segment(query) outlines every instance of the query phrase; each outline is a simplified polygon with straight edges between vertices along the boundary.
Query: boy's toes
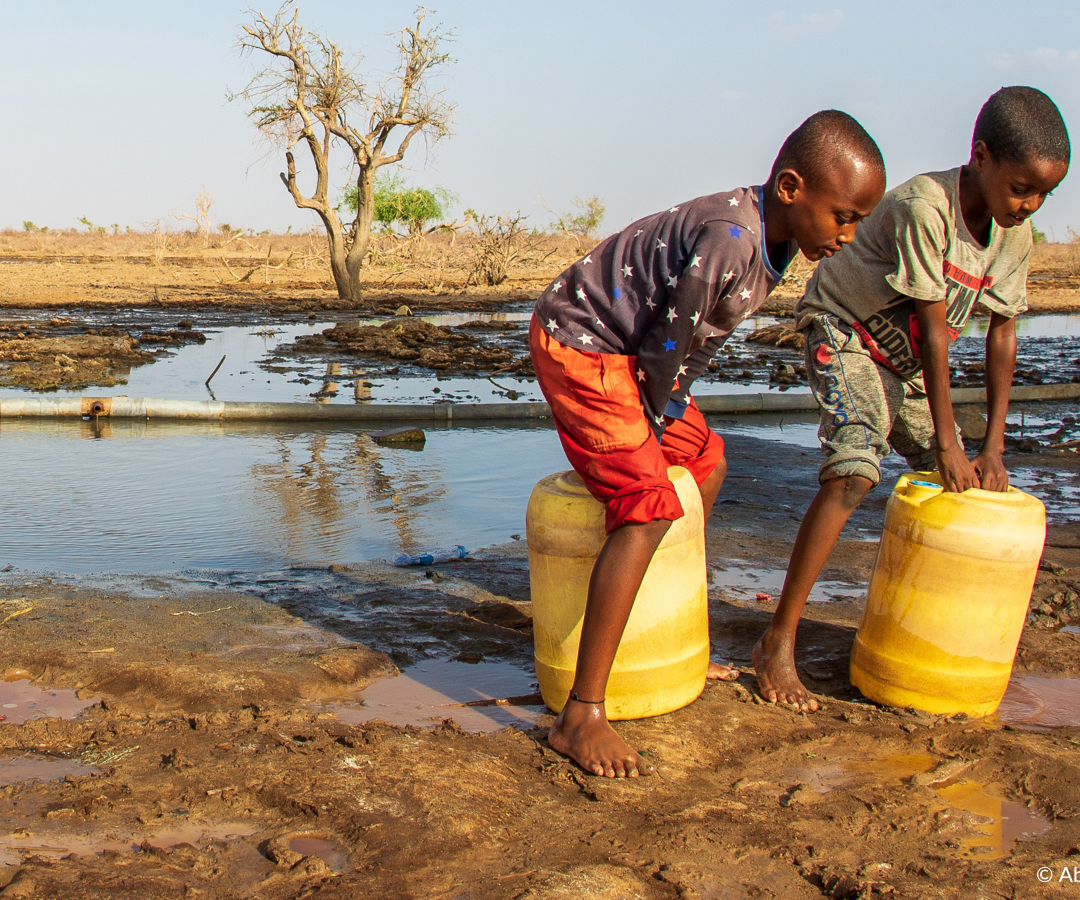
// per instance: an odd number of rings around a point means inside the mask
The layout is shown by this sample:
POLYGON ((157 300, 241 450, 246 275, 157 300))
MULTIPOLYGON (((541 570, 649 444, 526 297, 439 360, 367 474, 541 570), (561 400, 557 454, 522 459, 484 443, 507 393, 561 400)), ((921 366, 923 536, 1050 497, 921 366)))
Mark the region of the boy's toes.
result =
POLYGON ((707 680, 717 680, 732 681, 737 680, 740 674, 738 670, 733 667, 728 665, 710 661, 708 667, 706 676, 707 680))

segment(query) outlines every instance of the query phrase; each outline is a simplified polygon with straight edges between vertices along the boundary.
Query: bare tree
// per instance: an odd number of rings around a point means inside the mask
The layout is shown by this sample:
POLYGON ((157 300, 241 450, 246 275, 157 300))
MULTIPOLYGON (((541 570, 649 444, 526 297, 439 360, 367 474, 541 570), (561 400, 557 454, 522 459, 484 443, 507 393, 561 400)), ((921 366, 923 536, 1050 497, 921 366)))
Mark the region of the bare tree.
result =
POLYGON ((379 167, 401 161, 415 136, 422 135, 430 147, 449 134, 455 105, 444 100, 441 91, 430 89, 433 76, 453 59, 441 49, 454 34, 424 23, 429 11, 422 7, 415 10, 416 24, 397 32, 398 66, 381 83, 359 74, 338 45, 301 25, 295 0, 288 0, 272 18, 251 10, 252 22, 244 26, 239 46, 246 52, 269 55, 270 61, 236 97, 251 103, 249 115, 263 135, 286 150, 287 172, 280 175, 298 208, 315 210, 327 231, 331 269, 340 298, 357 302, 361 298, 359 274, 369 248, 374 210, 374 174, 379 167), (350 151, 358 209, 352 222, 342 224, 330 193, 330 154, 339 145, 350 151), (303 194, 297 182, 297 167, 292 148, 302 142, 307 146, 315 166, 316 182, 310 197, 303 194), (395 130, 400 137, 395 147, 387 147, 395 130))

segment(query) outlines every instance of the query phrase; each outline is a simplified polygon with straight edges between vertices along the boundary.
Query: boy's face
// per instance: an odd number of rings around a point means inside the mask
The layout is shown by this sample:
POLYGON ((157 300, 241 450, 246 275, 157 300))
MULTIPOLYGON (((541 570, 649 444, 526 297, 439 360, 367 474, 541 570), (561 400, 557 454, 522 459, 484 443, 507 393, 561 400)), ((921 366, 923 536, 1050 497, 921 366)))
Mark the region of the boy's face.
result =
POLYGON ((777 175, 777 192, 788 209, 788 225, 804 256, 812 261, 832 256, 854 239, 857 224, 869 215, 883 196, 885 185, 884 174, 855 158, 843 155, 828 167, 827 173, 809 184, 792 170, 785 170, 777 175))
POLYGON ((1068 170, 1067 162, 1033 158, 1023 162, 996 160, 980 140, 973 148, 970 166, 978 175, 979 189, 993 219, 1000 227, 1009 228, 1020 225, 1040 208, 1049 193, 1063 180, 1068 170))

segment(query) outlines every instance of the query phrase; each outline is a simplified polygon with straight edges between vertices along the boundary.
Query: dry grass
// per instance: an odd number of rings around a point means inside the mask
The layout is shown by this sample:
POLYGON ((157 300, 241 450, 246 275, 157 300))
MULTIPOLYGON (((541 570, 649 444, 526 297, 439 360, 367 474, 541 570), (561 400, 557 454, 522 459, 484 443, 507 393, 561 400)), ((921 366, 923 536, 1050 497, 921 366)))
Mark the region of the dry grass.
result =
MULTIPOLYGON (((50 260, 62 263, 122 263, 157 266, 206 264, 220 266, 222 281, 265 282, 270 272, 311 276, 330 284, 325 235, 315 230, 299 233, 248 235, 164 230, 115 234, 62 231, 35 232, 0 230, 0 257, 50 260)), ((387 234, 375 234, 363 279, 367 287, 422 289, 434 292, 463 288, 476 278, 477 265, 486 246, 479 235, 469 232, 458 234, 445 233, 410 237, 387 234)), ((589 249, 567 235, 523 232, 513 238, 514 252, 506 273, 508 282, 547 282, 589 249)))

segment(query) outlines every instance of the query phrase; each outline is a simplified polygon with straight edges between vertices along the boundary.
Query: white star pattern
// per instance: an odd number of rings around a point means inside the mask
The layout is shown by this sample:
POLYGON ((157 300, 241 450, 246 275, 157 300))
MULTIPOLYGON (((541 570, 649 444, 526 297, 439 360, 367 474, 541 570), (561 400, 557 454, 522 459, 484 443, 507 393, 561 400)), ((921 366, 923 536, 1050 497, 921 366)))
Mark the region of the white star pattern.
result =
POLYGON ((677 314, 674 307, 671 307, 668 311, 667 316, 669 323, 674 321, 674 319, 678 318, 677 314))
POLYGON ((677 287, 678 281, 677 276, 669 276, 667 279, 667 285, 672 288, 677 287))
POLYGON ((582 265, 586 265, 591 263, 591 254, 589 254, 583 259, 582 264, 582 265))
POLYGON ((605 326, 598 317, 595 320, 596 324, 602 329, 606 327, 605 326))
POLYGON ((632 276, 633 269, 628 264, 624 264, 621 271, 623 272, 624 276, 628 277, 632 276))
POLYGON ((644 382, 646 379, 645 373, 642 368, 637 368, 637 378, 639 382, 644 382))
POLYGON ((669 213, 674 213, 679 211, 679 206, 675 206, 669 209, 669 213))
POLYGON ((739 207, 739 200, 733 197, 729 199, 729 205, 735 207, 739 207))
POLYGON ((547 325, 548 329, 553 332, 557 327, 557 322, 553 319, 549 319, 547 325))
POLYGON ((733 270, 728 272, 724 273, 723 280, 722 284, 725 284, 736 276, 733 270))
POLYGON ((662 239, 658 238, 657 241, 657 245, 656 249, 659 251, 664 249, 668 246, 662 239))
POLYGON ((587 334, 582 334, 579 339, 582 344, 592 344, 592 337, 587 334))
POLYGON ((552 284, 552 290, 557 293, 561 288, 563 283, 561 281, 557 281, 552 284))
POLYGON ((678 375, 683 376, 687 374, 687 369, 685 365, 681 365, 678 370, 678 375))
POLYGON ((744 288, 739 294, 740 297, 745 300, 749 300, 752 295, 748 289, 744 288))
POLYGON ((700 318, 700 312, 695 311, 691 318, 692 323, 696 326, 700 318))
POLYGON ((643 230, 642 229, 638 229, 633 236, 637 237, 643 234, 643 230))
POLYGON ((656 305, 651 296, 646 299, 646 306, 651 310, 655 309, 656 305))
POLYGON ((578 299, 582 300, 586 300, 586 294, 583 288, 579 286, 576 291, 576 295, 578 299))
POLYGON ((654 420, 658 426, 662 426, 663 424, 663 417, 661 416, 655 416, 654 420))
POLYGON ((700 267, 701 257, 695 254, 692 259, 690 263, 689 268, 700 267))

